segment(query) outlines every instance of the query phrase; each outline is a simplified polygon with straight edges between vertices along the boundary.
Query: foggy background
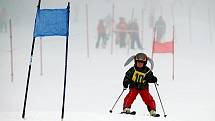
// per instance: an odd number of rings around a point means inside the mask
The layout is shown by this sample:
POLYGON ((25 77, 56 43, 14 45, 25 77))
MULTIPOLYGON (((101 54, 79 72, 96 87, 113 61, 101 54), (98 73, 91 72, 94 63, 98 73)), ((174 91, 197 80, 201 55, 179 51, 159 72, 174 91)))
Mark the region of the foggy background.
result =
MULTIPOLYGON (((215 0, 75 0, 71 1, 67 0, 41 0, 41 8, 66 8, 68 2, 70 2, 70 22, 68 66, 67 79, 66 101, 65 108, 66 112, 65 116, 66 120, 93 120, 97 121, 110 120, 116 121, 121 120, 133 120, 133 117, 123 117, 116 114, 109 115, 109 110, 120 93, 122 89, 122 81, 124 74, 132 64, 127 67, 123 67, 125 60, 131 56, 139 52, 144 52, 151 58, 151 53, 153 38, 153 28, 157 19, 161 16, 163 17, 167 28, 163 40, 168 41, 172 39, 172 30, 173 24, 175 29, 175 79, 172 81, 172 54, 155 54, 154 59, 155 63, 154 74, 158 77, 159 89, 165 108, 169 118, 165 119, 146 119, 150 121, 155 120, 186 121, 198 120, 213 121, 214 119, 213 115, 215 107, 214 85, 215 75, 214 55, 215 47, 215 16, 213 13, 215 4, 215 0), (97 25, 100 19, 103 19, 109 15, 114 18, 114 29, 120 17, 124 17, 127 23, 133 19, 137 19, 139 27, 143 32, 140 36, 143 49, 137 49, 120 48, 113 42, 113 52, 111 55, 111 37, 107 42, 106 48, 95 48, 97 39, 97 25), (89 51, 87 48, 87 24, 88 22, 89 45, 89 51), (86 16, 88 12, 88 21, 86 21, 86 16), (114 5, 114 17, 112 16, 113 12, 114 5), (85 8, 88 4, 88 10, 85 8)), ((0 119, 3 121, 14 121, 21 120, 21 114, 23 106, 25 88, 33 34, 34 23, 38 1, 36 0, 0 0, 0 10, 6 10, 6 16, 3 17, 7 24, 7 32, 0 32, 0 119), (12 23, 12 30, 14 69, 13 82, 11 78, 9 18, 12 23)), ((35 45, 26 113, 27 120, 35 120, 39 121, 46 120, 55 120, 60 119, 60 114, 62 102, 65 50, 65 37, 45 37, 41 38, 43 45, 43 74, 41 71, 40 54, 40 41, 36 41, 35 45)), ((147 109, 141 99, 138 96, 133 105, 132 110, 137 110, 137 115, 136 120, 143 120, 142 115, 147 114, 147 109)), ((158 113, 162 114, 160 103, 152 84, 150 88, 152 94, 155 99, 158 113)), ((122 111, 122 102, 127 92, 125 92, 114 110, 116 113, 122 111)), ((113 34, 113 41, 117 37, 113 34)))

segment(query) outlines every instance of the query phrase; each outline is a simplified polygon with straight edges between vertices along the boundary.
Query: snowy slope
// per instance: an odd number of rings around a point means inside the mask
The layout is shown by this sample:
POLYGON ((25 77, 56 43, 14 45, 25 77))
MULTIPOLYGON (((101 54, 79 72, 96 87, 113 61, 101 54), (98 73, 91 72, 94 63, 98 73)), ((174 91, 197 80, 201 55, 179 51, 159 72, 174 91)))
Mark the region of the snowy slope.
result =
MULTIPOLYGON (((137 111, 136 116, 118 114, 122 109, 123 99, 128 92, 128 89, 122 96, 114 109, 112 114, 109 112, 122 90, 122 80, 126 71, 133 63, 129 64, 127 67, 123 67, 125 60, 134 54, 141 51, 135 50, 130 50, 128 54, 126 49, 119 49, 115 45, 113 55, 110 54, 110 40, 106 49, 95 49, 96 35, 96 30, 95 28, 97 21, 102 13, 102 11, 96 12, 93 8, 97 5, 96 0, 94 0, 91 9, 92 19, 90 21, 90 58, 87 57, 84 12, 84 8, 80 9, 83 13, 81 17, 83 20, 76 22, 72 21, 70 27, 71 34, 69 44, 68 71, 65 110, 65 116, 64 121, 69 121, 73 120, 78 121, 131 121, 129 120, 144 121, 214 121, 215 101, 214 91, 215 69, 214 60, 215 42, 210 42, 208 36, 207 20, 193 19, 192 34, 193 32, 193 40, 191 43, 188 39, 187 25, 182 26, 181 22, 186 22, 187 18, 182 18, 178 17, 176 21, 175 68, 175 80, 172 80, 172 58, 171 54, 156 54, 154 58, 155 64, 154 73, 158 78, 158 89, 167 115, 164 119, 162 110, 154 85, 150 84, 150 91, 156 102, 157 108, 157 112, 161 114, 161 118, 153 118, 148 116, 147 108, 138 95, 131 109, 137 111), (200 24, 201 30, 199 30, 199 26, 194 25, 200 24)), ((63 86, 65 42, 63 37, 48 37, 43 39, 43 76, 40 75, 40 42, 36 41, 34 53, 26 113, 26 121, 56 121, 60 120, 61 113, 63 86)), ((33 26, 34 16, 29 16, 29 22, 23 22, 15 25, 13 30, 14 48, 14 81, 11 83, 10 72, 9 38, 7 34, 0 33, 1 46, 0 59, 0 121, 22 121, 21 117, 23 105, 26 81, 31 47, 33 26)), ((151 30, 146 28, 146 33, 144 50, 140 52, 144 52, 151 56, 151 30)), ((131 2, 127 2, 127 6, 132 6, 131 2)), ((196 11, 192 14, 196 17, 196 11)), ((121 6, 120 9, 127 9, 121 6)), ((194 10, 199 10, 197 6, 194 10)), ((119 15, 120 11, 116 14, 119 15)))
MULTIPOLYGON (((171 80, 171 66, 163 67, 164 64, 168 65, 169 62, 161 61, 156 62, 155 67, 155 73, 158 77, 160 86, 158 88, 160 92, 164 107, 167 114, 167 118, 152 118, 148 117, 146 107, 139 96, 137 98, 133 105, 132 109, 137 111, 137 116, 123 116, 117 113, 121 112, 124 94, 114 109, 113 114, 108 113, 122 90, 122 79, 126 70, 123 66, 124 61, 127 55, 105 55, 97 53, 97 56, 92 57, 89 59, 82 55, 70 54, 69 63, 66 103, 65 121, 70 120, 78 120, 82 121, 89 120, 101 121, 112 120, 145 120, 154 121, 159 120, 182 121, 188 121, 195 120, 200 121, 204 120, 213 121, 213 117, 214 107, 213 103, 215 99, 212 93, 214 90, 213 86, 214 74, 213 62, 215 58, 204 59, 206 58, 199 59, 199 56, 207 52, 203 51, 204 52, 196 55, 189 58, 183 59, 186 55, 181 56, 177 55, 175 80, 171 80), (201 68, 202 72, 199 72, 197 66, 202 64, 201 68), (193 114, 197 115, 194 118, 193 114)), ((61 113, 63 78, 63 66, 57 66, 63 63, 59 58, 64 58, 59 54, 55 57, 47 54, 47 60, 43 60, 48 64, 44 64, 44 68, 45 74, 41 77, 39 74, 39 64, 33 65, 30 87, 28 103, 26 111, 26 120, 32 121, 55 120, 59 120, 61 113), (53 59, 48 62, 47 63, 48 59, 53 59), (55 65, 54 70, 53 65, 55 65)), ((22 72, 14 71, 23 76, 16 75, 13 84, 7 79, 0 79, 3 81, 1 87, 1 110, 0 117, 2 121, 14 121, 21 120, 21 114, 24 96, 26 76, 26 69, 19 68, 22 72)), ((150 84, 150 90, 156 101, 157 105, 157 111, 163 116, 162 111, 154 86, 150 84)), ((158 57, 162 57, 160 54, 158 57)), ((17 70, 18 66, 15 66, 17 70)), ((36 56, 34 56, 36 61, 36 56)))

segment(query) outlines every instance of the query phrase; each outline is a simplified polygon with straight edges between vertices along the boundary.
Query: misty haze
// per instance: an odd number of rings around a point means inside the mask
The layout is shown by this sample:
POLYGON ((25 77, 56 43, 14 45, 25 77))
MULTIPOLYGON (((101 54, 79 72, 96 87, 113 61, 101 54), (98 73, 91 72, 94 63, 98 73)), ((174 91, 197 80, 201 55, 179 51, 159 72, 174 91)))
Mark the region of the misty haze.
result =
MULTIPOLYGON (((72 0, 41 0, 40 9, 53 9, 66 12, 62 14, 69 15, 66 19, 69 25, 64 28, 68 29, 68 34, 57 36, 42 36, 35 34, 36 28, 35 21, 38 9, 39 0, 0 0, 0 121, 19 121, 23 120, 30 121, 59 121, 62 117, 62 108, 64 104, 64 115, 63 119, 66 121, 126 121, 134 120, 139 121, 214 121, 215 103, 214 87, 215 73, 215 16, 213 12, 215 11, 215 0, 72 0), (156 112, 161 116, 157 118, 151 116, 147 106, 143 101, 139 94, 132 104, 131 111, 136 111, 136 115, 119 114, 123 111, 124 100, 130 89, 124 90, 123 80, 127 71, 133 66, 136 66, 133 60, 125 66, 126 60, 138 53, 145 53, 154 63, 152 72, 157 78, 157 89, 153 83, 149 83, 149 91, 154 99, 156 106, 156 112), (25 118, 23 119, 24 99, 26 98, 25 118), (29 77, 29 84, 27 98, 25 96, 27 83, 29 77), (66 102, 63 104, 63 96, 66 102), (67 6, 70 1, 70 8, 67 6), (121 97, 117 100, 122 91, 121 97), (68 39, 68 49, 66 43, 68 39), (166 119, 163 115, 167 115, 166 119)), ((68 25, 66 23, 57 25, 64 29, 62 25, 68 25)), ((152 64, 149 60, 147 66, 150 68, 152 64)), ((57 19, 64 21, 61 17, 57 19)))

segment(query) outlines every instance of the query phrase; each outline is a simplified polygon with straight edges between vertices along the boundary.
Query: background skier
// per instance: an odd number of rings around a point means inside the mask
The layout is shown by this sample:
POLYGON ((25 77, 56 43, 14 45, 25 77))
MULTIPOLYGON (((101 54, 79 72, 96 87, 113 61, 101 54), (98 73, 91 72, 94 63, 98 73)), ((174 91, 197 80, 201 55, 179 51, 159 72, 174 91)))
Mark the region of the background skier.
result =
POLYGON ((106 33, 106 29, 105 28, 103 19, 102 19, 100 20, 99 21, 99 22, 97 26, 98 39, 97 40, 96 44, 96 48, 98 48, 100 43, 101 38, 102 39, 102 43, 101 43, 103 48, 107 47, 106 46, 106 40, 107 42, 106 33))
POLYGON ((158 20, 157 20, 155 24, 156 30, 156 35, 157 33, 156 37, 156 41, 162 42, 161 41, 166 31, 166 24, 162 16, 160 16, 158 20))
POLYGON ((1 9, 0 7, 0 32, 7 32, 7 16, 6 13, 7 15, 6 10, 7 9, 3 8, 1 9))
POLYGON ((116 40, 120 42, 119 43, 120 48, 125 48, 126 46, 126 38, 128 26, 125 20, 126 19, 122 17, 118 18, 120 19, 118 24, 116 26, 118 37, 119 40, 116 40))
POLYGON ((139 31, 139 26, 137 22, 137 19, 134 19, 134 21, 130 22, 128 26, 130 39, 131 39, 131 49, 135 49, 135 43, 136 43, 138 48, 141 50, 143 49, 143 48, 140 42, 139 31))

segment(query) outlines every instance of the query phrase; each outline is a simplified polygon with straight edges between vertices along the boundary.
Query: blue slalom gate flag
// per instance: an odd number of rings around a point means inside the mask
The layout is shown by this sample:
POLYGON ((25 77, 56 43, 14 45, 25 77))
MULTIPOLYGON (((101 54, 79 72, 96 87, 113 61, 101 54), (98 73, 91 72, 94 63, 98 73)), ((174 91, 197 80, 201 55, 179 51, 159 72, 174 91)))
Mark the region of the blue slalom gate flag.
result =
POLYGON ((69 9, 67 8, 65 9, 38 9, 37 11, 35 23, 33 36, 35 37, 48 36, 68 36, 69 34, 69 9))

